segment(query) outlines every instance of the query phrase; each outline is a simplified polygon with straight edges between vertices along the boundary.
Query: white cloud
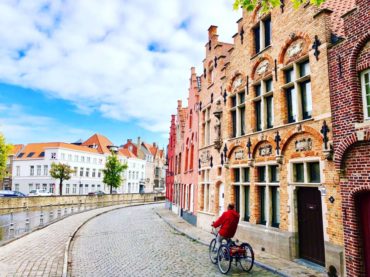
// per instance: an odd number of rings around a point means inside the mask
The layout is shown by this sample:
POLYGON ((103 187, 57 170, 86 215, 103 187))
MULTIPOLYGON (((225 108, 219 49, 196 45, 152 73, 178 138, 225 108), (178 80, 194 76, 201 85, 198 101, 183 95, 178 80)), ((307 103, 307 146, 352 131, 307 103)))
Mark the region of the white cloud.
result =
MULTIPOLYGON (((74 103, 78 112, 87 113, 97 110, 105 117, 121 120, 135 120, 139 126, 152 131, 168 133, 170 114, 176 111, 176 99, 186 99, 190 67, 194 65, 198 66, 198 72, 202 73, 201 62, 204 57, 204 45, 207 41, 207 29, 211 24, 218 25, 221 40, 231 41, 231 36, 237 31, 235 22, 240 14, 232 10, 232 0, 159 0, 155 1, 143 0, 31 0, 7 0, 0 2, 0 81, 40 90, 52 97, 63 99, 74 103), (150 44, 162 51, 154 52, 148 50, 150 44)), ((24 132, 21 127, 17 132, 24 132)))
POLYGON ((31 115, 26 112, 23 107, 15 104, 11 105, 6 105, 0 104, 0 132, 6 136, 8 142, 16 144, 19 143, 40 142, 40 134, 42 134, 42 142, 46 142, 50 141, 59 142, 63 137, 63 142, 74 142, 78 138, 88 138, 93 132, 89 130, 81 129, 59 122, 52 118, 48 117, 31 115))

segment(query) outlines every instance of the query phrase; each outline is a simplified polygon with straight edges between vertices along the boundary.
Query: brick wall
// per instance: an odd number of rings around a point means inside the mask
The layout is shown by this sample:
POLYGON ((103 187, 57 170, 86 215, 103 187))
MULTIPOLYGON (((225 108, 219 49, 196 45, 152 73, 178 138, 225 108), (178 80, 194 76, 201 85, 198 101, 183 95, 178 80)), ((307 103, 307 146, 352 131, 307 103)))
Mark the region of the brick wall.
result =
POLYGON ((340 187, 343 200, 342 209, 344 224, 344 238, 346 253, 346 267, 348 276, 365 276, 363 262, 361 237, 358 222, 358 215, 355 208, 356 195, 361 192, 370 191, 369 175, 370 161, 370 131, 370 122, 364 121, 362 97, 359 76, 361 71, 370 67, 370 6, 368 0, 357 0, 355 8, 343 17, 345 36, 344 40, 332 47, 329 51, 330 82, 334 140, 334 152, 336 168, 342 172, 340 187))

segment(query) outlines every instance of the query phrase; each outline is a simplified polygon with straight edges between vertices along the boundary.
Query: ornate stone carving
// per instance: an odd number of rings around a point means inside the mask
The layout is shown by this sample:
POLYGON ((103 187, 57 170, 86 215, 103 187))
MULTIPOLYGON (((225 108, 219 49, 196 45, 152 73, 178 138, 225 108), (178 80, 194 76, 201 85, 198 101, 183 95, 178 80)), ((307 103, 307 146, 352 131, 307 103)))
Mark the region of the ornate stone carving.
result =
POLYGON ((289 59, 290 58, 300 53, 303 49, 303 41, 298 41, 298 42, 290 46, 287 51, 288 55, 289 59))
POLYGON ((232 85, 232 89, 235 90, 242 85, 242 78, 241 76, 237 76, 233 82, 232 85))
POLYGON ((261 62, 258 66, 256 70, 256 73, 259 75, 261 75, 265 73, 265 71, 266 73, 269 67, 269 62, 270 61, 266 60, 262 62, 261 62))
POLYGON ((259 148, 259 155, 262 156, 270 156, 272 153, 272 146, 270 145, 266 145, 259 148))
POLYGON ((209 151, 206 151, 200 154, 200 160, 201 164, 203 164, 207 163, 211 160, 211 156, 209 151))
POLYGON ((239 150, 235 151, 234 156, 235 154, 235 160, 244 160, 245 156, 244 158, 244 150, 240 149, 242 150, 239 150))
POLYGON ((216 108, 214 113, 213 113, 216 119, 215 120, 215 124, 214 126, 216 137, 214 141, 214 146, 218 151, 221 149, 223 142, 221 136, 221 122, 222 110, 221 101, 219 98, 216 103, 216 108))
POLYGON ((313 145, 312 140, 311 138, 302 138, 304 139, 296 140, 295 143, 295 148, 297 152, 299 152, 311 150, 313 145))

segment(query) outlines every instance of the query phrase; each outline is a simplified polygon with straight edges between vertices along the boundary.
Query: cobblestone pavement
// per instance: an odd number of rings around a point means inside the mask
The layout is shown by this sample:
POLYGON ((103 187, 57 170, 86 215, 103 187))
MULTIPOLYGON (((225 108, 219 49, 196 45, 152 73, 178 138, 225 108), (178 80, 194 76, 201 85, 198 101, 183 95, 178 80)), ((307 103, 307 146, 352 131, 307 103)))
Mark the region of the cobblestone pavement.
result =
MULTIPOLYGON (((301 264, 281 258, 272 255, 254 248, 255 256, 256 260, 274 272, 279 272, 282 276, 303 277, 323 277, 327 276, 323 268, 317 266, 313 268, 309 268, 301 264)), ((211 239, 212 239, 212 235, 208 232, 192 225, 162 206, 159 206, 155 211, 162 219, 170 225, 181 233, 185 234, 189 237, 204 244, 208 244, 211 239)), ((253 242, 249 242, 252 244, 253 248, 253 242)))
MULTIPOLYGON (((72 245, 72 257, 71 276, 78 276, 181 276, 224 276, 219 273, 216 265, 211 264, 208 255, 208 247, 196 242, 177 232, 166 224, 154 211, 152 206, 141 206, 109 212, 90 221, 77 233, 72 245)), ((232 276, 276 276, 258 267, 254 267, 250 274, 242 272, 240 268, 233 265, 230 274, 232 276)))
POLYGON ((63 268, 64 254, 66 243, 71 235, 75 230, 79 226, 86 220, 104 211, 108 211, 121 206, 112 206, 83 212, 66 218, 42 229, 29 234, 4 246, 0 247, 0 277, 17 276, 61 276, 63 268))

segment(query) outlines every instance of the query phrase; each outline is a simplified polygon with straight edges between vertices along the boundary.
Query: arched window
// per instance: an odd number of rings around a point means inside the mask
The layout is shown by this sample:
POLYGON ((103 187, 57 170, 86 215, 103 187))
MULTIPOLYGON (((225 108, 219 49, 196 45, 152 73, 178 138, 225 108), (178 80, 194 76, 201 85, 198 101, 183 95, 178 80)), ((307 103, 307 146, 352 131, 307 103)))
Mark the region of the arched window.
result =
POLYGON ((193 128, 192 127, 192 110, 190 110, 189 119, 189 129, 193 128))

